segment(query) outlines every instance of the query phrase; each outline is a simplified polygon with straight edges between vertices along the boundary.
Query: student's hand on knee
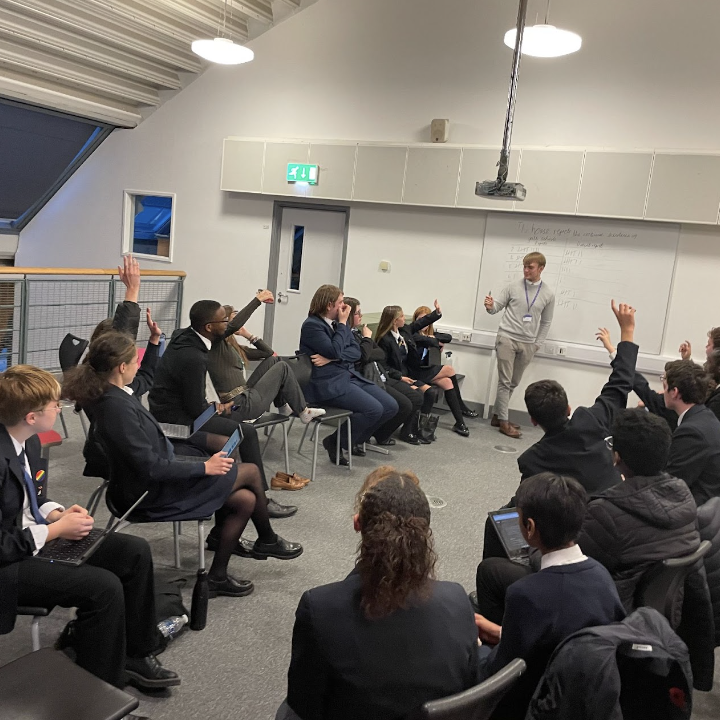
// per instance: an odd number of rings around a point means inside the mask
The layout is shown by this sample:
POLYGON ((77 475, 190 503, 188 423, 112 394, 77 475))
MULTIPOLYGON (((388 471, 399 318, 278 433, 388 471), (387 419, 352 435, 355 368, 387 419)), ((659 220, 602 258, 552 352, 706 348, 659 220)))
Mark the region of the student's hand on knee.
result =
POLYGON ((223 475, 230 471, 235 461, 230 457, 226 457, 226 453, 220 452, 212 456, 204 463, 206 475, 215 476, 223 475))
POLYGON ((406 376, 402 376, 401 379, 404 382, 410 385, 412 385, 416 382, 415 380, 411 378, 406 376))
POLYGON ((492 645, 496 645, 500 642, 501 632, 501 626, 494 623, 488 620, 483 616, 476 613, 474 616, 476 625, 478 629, 478 636, 483 644, 492 645))

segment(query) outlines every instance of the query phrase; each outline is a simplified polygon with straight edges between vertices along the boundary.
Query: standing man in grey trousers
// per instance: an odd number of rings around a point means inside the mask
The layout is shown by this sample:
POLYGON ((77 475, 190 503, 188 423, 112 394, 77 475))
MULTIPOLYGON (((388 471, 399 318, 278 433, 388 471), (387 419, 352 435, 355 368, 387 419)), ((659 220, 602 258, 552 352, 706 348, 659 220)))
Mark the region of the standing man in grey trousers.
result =
POLYGON ((499 427, 500 432, 512 438, 522 437, 519 426, 509 422, 508 408, 511 395, 520 382, 525 370, 547 337, 554 313, 555 297, 551 288, 540 279, 546 264, 546 257, 540 252, 531 252, 523 258, 523 279, 510 284, 503 289, 498 299, 494 299, 491 295, 485 296, 484 305, 488 314, 494 314, 506 309, 498 330, 496 342, 498 373, 498 389, 493 407, 492 426, 499 427))

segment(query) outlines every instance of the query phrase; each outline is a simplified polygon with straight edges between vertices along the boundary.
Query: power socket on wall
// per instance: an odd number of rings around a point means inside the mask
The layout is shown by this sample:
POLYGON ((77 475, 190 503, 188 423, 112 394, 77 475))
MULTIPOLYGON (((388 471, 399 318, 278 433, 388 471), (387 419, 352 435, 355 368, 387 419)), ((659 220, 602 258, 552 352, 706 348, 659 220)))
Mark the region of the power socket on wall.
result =
POLYGON ((464 342, 471 342, 472 340, 472 333, 470 332, 462 332, 461 335, 461 341, 464 342))

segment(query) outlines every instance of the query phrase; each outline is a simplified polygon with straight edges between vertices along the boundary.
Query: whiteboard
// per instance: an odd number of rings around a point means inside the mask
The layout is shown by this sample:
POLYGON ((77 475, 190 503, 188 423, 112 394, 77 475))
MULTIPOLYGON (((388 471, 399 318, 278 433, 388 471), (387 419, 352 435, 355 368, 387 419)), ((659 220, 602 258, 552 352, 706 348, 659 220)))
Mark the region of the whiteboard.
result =
POLYGON ((596 346, 595 332, 598 327, 608 327, 614 340, 618 339, 619 329, 610 309, 610 299, 629 303, 637 309, 636 341, 644 353, 660 355, 661 351, 679 238, 680 225, 541 215, 513 216, 491 213, 487 219, 474 319, 474 330, 497 330, 502 314, 489 315, 482 302, 489 291, 498 296, 503 286, 522 277, 522 259, 529 252, 540 251, 548 261, 541 278, 554 290, 556 299, 554 318, 547 340, 596 346))

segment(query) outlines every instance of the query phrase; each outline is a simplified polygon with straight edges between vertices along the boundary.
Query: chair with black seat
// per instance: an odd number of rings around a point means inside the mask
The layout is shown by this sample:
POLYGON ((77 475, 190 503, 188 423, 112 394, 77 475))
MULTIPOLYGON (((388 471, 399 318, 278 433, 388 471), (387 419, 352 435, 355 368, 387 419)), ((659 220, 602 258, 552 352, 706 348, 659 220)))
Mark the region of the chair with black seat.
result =
POLYGON ((40 648, 39 623, 41 618, 49 615, 53 608, 24 606, 18 606, 16 613, 19 616, 29 616, 32 618, 31 623, 31 634, 32 650, 37 652, 40 648))
POLYGON ((0 667, 0 702, 2 718, 11 718, 19 720, 121 720, 138 707, 138 699, 98 678, 75 664, 64 653, 48 648, 31 653, 0 667))
MULTIPOLYGON (((78 365, 83 354, 89 345, 89 341, 69 333, 64 338, 60 344, 59 353, 59 361, 62 372, 65 373, 78 365)), ((65 420, 61 410, 60 418, 65 437, 69 437, 65 420)), ((87 430, 83 416, 82 411, 78 411, 82 427, 87 438, 87 430)))
MULTIPOLYGON (((310 480, 314 480, 316 470, 319 438, 319 427, 326 424, 335 423, 337 428, 338 438, 341 431, 342 424, 347 421, 348 448, 352 448, 352 432, 350 419, 353 413, 349 410, 325 405, 309 405, 313 407, 320 407, 326 410, 324 415, 314 418, 312 422, 313 427, 310 439, 313 444, 313 456, 310 480)), ((289 365, 295 375, 301 389, 305 388, 310 382, 312 375, 312 361, 308 355, 298 353, 297 355, 283 358, 289 365)), ((298 450, 299 455, 311 424, 305 426, 298 450)), ((336 465, 340 463, 340 444, 338 441, 336 451, 336 465)), ((348 469, 352 470, 352 453, 348 451, 348 469)), ((294 420, 294 416, 291 421, 291 427, 294 420)))
POLYGON ((666 559, 652 566, 642 577, 635 591, 635 607, 645 606, 653 608, 659 612, 667 619, 674 631, 679 627, 682 613, 683 593, 686 578, 699 564, 711 548, 711 542, 703 541, 695 552, 689 555, 678 558, 666 559))
POLYGON ((524 660, 517 658, 495 674, 478 685, 462 692, 448 697, 426 702, 416 711, 410 714, 407 720, 487 720, 492 714, 500 701, 513 686, 525 671, 526 665, 524 660))

